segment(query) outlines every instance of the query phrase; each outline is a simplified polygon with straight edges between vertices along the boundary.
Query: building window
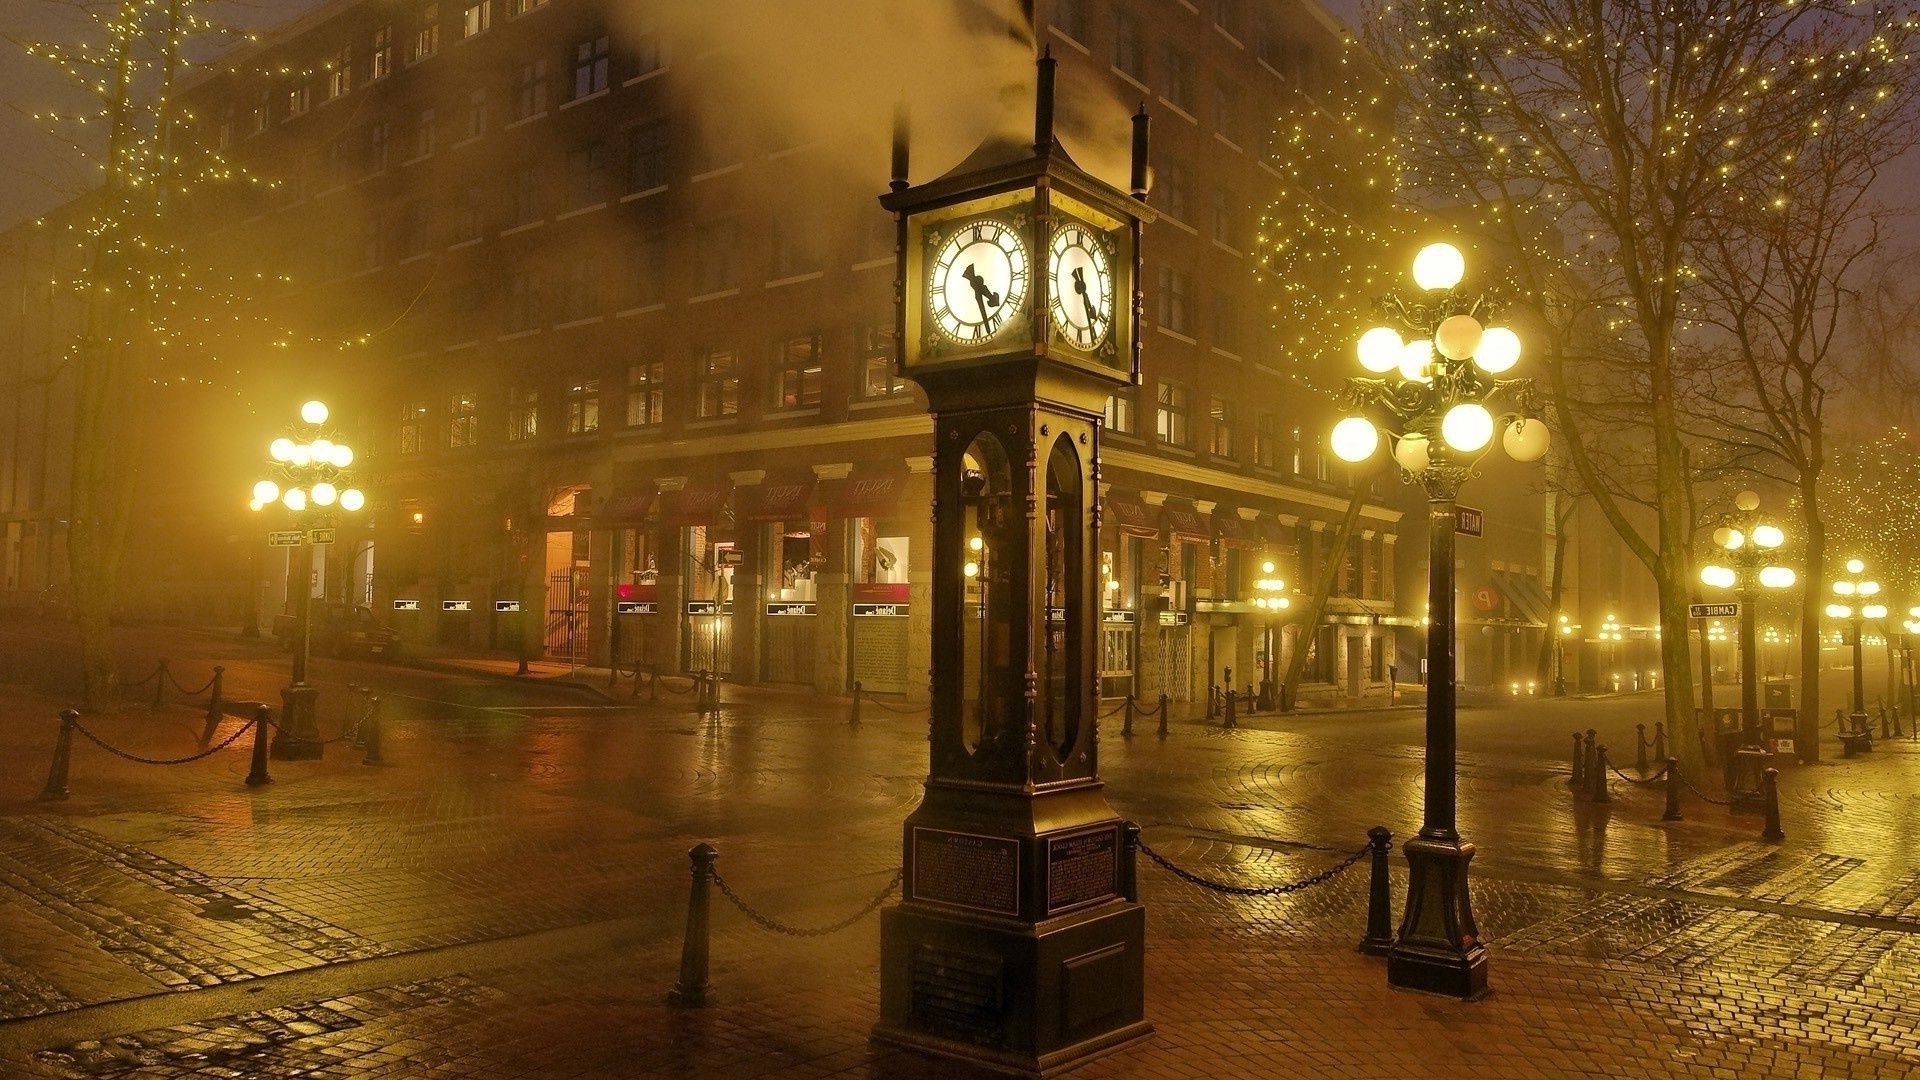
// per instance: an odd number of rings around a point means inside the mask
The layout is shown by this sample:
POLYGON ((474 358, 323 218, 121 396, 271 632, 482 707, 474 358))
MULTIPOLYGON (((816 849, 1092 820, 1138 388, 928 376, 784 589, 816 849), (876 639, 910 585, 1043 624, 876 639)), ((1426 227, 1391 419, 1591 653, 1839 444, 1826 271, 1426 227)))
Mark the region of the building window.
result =
POLYGON ((1176 333, 1189 334, 1191 329, 1188 274, 1169 265, 1162 265, 1159 270, 1158 311, 1158 321, 1161 326, 1176 333))
POLYGON ((626 291, 622 299, 627 308, 642 308, 660 303, 664 296, 664 282, 666 266, 665 242, 659 235, 648 235, 630 244, 626 247, 626 291))
POLYGON ((403 407, 400 431, 399 449, 401 454, 415 454, 423 451, 429 405, 424 401, 407 402, 403 407))
POLYGON ((477 445, 477 397, 470 393, 453 393, 448 400, 448 446, 453 449, 468 448, 477 445))
POLYGON ((518 75, 516 106, 516 120, 524 120, 544 112, 547 104, 547 65, 544 57, 523 64, 518 75))
POLYGON ((896 374, 896 331, 893 319, 869 323, 859 329, 860 395, 866 399, 886 398, 902 393, 905 389, 905 382, 896 374))
POLYGON ((1106 402, 1104 426, 1108 432, 1132 436, 1136 432, 1136 422, 1133 396, 1130 391, 1120 391, 1110 395, 1106 402))
POLYGON ((704 223, 696 228, 695 239, 697 275, 696 284, 696 295, 706 295, 731 289, 737 285, 737 228, 731 219, 704 223))
POLYGON ((270 94, 263 93, 249 112, 249 130, 252 135, 258 135, 264 133, 269 125, 270 103, 270 94))
POLYGON ((1296 476, 1302 475, 1303 469, 1303 447, 1302 432, 1300 428, 1296 426, 1289 430, 1287 451, 1289 462, 1289 471, 1296 476))
POLYGON ((522 15, 544 6, 547 0, 512 0, 514 15, 522 15))
POLYGON ((562 303, 561 320, 570 322, 595 317, 602 313, 600 289, 601 279, 597 260, 585 254, 576 254, 568 264, 562 303))
POLYGON ((388 161, 389 132, 387 122, 379 119, 368 126, 365 166, 369 172, 381 172, 387 167, 388 161))
POLYGON ((538 391, 532 388, 514 387, 509 392, 507 440, 511 442, 527 441, 538 435, 538 391))
POLYGON ((1237 299, 1233 294, 1220 290, 1213 290, 1210 299, 1212 346, 1225 352, 1238 353, 1241 346, 1241 321, 1237 299))
POLYGON ((1222 76, 1213 83, 1214 124, 1218 134, 1237 145, 1242 145, 1242 115, 1239 88, 1222 76))
POLYGON ((627 187, 629 192, 647 191, 666 186, 668 178, 668 124, 664 121, 654 121, 637 126, 628 133, 627 187))
POLYGON ((415 120, 413 144, 413 156, 417 158, 428 156, 434 152, 436 140, 436 115, 434 109, 428 108, 420 111, 415 120))
POLYGON ((508 331, 520 332, 536 328, 541 323, 540 298, 536 280, 532 272, 524 269, 514 272, 510 281, 508 311, 508 331))
POLYGON ((609 81, 609 66, 610 46, 608 36, 603 35, 576 43, 574 54, 574 69, 573 98, 578 99, 607 89, 609 81))
POLYGON ((572 210, 597 204, 606 198, 606 148, 604 143, 595 142, 574 150, 569 154, 568 185, 568 205, 572 210))
POLYGON ((1163 49, 1162 54, 1166 98, 1171 105, 1189 114, 1194 113, 1192 62, 1185 52, 1168 43, 1163 49))
POLYGON ((770 277, 782 279, 810 272, 820 267, 820 257, 818 238, 819 229, 813 221, 805 218, 776 217, 772 223, 770 277))
POLYGON ((1083 44, 1088 41, 1088 0, 1057 0, 1054 12, 1054 23, 1057 29, 1068 37, 1083 44))
POLYGON ((1209 408, 1210 430, 1209 453, 1218 458, 1232 459, 1236 456, 1234 416, 1230 402, 1220 397, 1211 397, 1209 408))
POLYGON ((698 397, 698 415, 701 419, 732 417, 738 415, 739 383, 738 354, 730 350, 710 350, 702 355, 699 364, 698 397))
POLYGON ((1312 460, 1314 476, 1318 481, 1325 482, 1330 479, 1330 469, 1324 435, 1315 434, 1312 460))
POLYGON ((650 24, 636 31, 630 29, 636 77, 647 75, 665 69, 666 58, 661 35, 656 25, 650 24))
POLYGON ((1140 18, 1129 10, 1115 9, 1114 67, 1138 82, 1145 83, 1147 78, 1146 49, 1144 29, 1140 18))
POLYGON ((775 408, 782 409, 815 408, 821 404, 823 373, 820 335, 814 334, 794 337, 775 342, 777 377, 775 408))
POLYGON ((518 170, 515 177, 514 196, 514 224, 525 224, 540 218, 542 214, 542 194, 537 164, 527 164, 518 170))
POLYGON ((568 434, 576 435, 589 434, 597 431, 599 426, 599 381, 595 379, 576 381, 569 386, 566 398, 566 429, 568 434))
POLYGON ((374 32, 370 48, 371 80, 378 81, 391 73, 393 65, 392 27, 381 27, 374 32))
POLYGON ((286 112, 289 119, 302 115, 308 110, 310 99, 310 89, 307 84, 303 83, 289 89, 286 94, 286 112))
POLYGON ((467 5, 463 10, 462 23, 462 38, 471 38, 487 30, 490 26, 491 0, 480 0, 480 2, 467 5))
POLYGON ((1188 175, 1184 166, 1179 161, 1169 160, 1156 171, 1153 194, 1159 198, 1159 208, 1163 214, 1183 222, 1189 221, 1189 192, 1188 175))
POLYGON ((396 246, 403 259, 423 254, 427 250, 428 234, 423 206, 419 200, 411 200, 404 204, 396 215, 396 246))
POLYGON ((485 132, 487 117, 487 102, 485 90, 475 90, 470 93, 467 103, 465 133, 466 138, 477 138, 485 132))
POLYGON ((410 62, 417 62, 437 54, 440 33, 439 20, 439 9, 437 3, 429 3, 421 7, 417 16, 410 58, 410 62))
POLYGON ((351 46, 341 48, 330 65, 327 86, 327 99, 332 100, 347 94, 352 86, 351 46))
POLYGON ((1257 415, 1254 437, 1254 462, 1256 466, 1270 469, 1275 467, 1278 435, 1276 415, 1269 412, 1264 412, 1257 415))
POLYGON ((484 188, 478 185, 467 188, 456 209, 453 239, 456 243, 480 239, 484 232, 486 224, 484 210, 484 188))
POLYGON ((1184 385, 1162 381, 1158 385, 1158 407, 1156 429, 1158 437, 1162 442, 1172 446, 1185 447, 1190 446, 1190 391, 1184 385))
POLYGON ((664 365, 658 362, 629 365, 627 379, 626 422, 629 427, 656 426, 664 420, 664 365))
POLYGON ((1215 188, 1212 194, 1211 231, 1213 239, 1230 248, 1239 249, 1239 200, 1235 193, 1225 188, 1215 188))
POLYGON ((1242 7, 1241 0, 1215 0, 1213 7, 1214 23, 1230 35, 1238 38, 1242 19, 1242 7))

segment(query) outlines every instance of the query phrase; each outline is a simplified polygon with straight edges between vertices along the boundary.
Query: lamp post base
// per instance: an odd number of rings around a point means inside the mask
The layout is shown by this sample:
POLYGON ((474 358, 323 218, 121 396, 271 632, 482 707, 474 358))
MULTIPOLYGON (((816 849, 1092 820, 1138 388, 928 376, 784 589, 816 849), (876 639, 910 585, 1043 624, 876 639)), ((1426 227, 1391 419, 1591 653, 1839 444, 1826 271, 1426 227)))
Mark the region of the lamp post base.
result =
POLYGON ((1388 981, 1391 986, 1470 1000, 1487 994, 1487 953, 1477 934, 1468 887, 1468 866, 1475 853, 1474 846, 1461 840, 1419 836, 1409 839, 1404 846, 1409 865, 1409 890, 1402 926, 1388 958, 1388 981))
POLYGON ((297 685, 282 689, 283 710, 270 747, 272 759, 281 760, 317 760, 323 756, 323 743, 317 727, 317 686, 297 685))

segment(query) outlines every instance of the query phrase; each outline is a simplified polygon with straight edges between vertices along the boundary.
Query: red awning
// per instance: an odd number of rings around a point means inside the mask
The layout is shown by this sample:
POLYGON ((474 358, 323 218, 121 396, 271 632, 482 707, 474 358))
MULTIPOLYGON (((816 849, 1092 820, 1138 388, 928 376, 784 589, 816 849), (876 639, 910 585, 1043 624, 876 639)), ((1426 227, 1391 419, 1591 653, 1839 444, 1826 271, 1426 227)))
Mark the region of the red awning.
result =
POLYGON ((1260 535, 1270 544, 1290 549, 1297 548, 1297 535, 1293 526, 1286 525, 1271 517, 1262 517, 1257 524, 1260 535))
POLYGON ((907 473, 894 469, 857 469, 840 483, 831 501, 832 508, 841 517, 887 517, 893 514, 906 483, 907 473))
POLYGON ((684 490, 666 493, 662 500, 662 519, 670 525, 708 525, 716 523, 731 491, 725 488, 684 490))
POLYGON ((1261 538, 1254 522, 1243 520, 1235 513, 1228 510, 1214 513, 1213 518, 1216 535, 1223 544, 1245 548, 1261 546, 1261 538))
POLYGON ((643 522, 652 506, 656 493, 652 485, 615 486, 593 516, 595 522, 603 524, 637 524, 643 522))
POLYGON ((811 477, 787 481, 767 480, 742 492, 746 510, 740 515, 743 520, 804 522, 810 520, 808 505, 814 492, 816 481, 811 477))
POLYGON ((1158 538, 1159 527, 1151 510, 1142 502, 1109 495, 1106 504, 1107 522, 1119 528, 1122 532, 1152 538, 1158 538))
POLYGON ((1207 541, 1212 539, 1212 533, 1203 517, 1193 509, 1173 507, 1164 507, 1163 512, 1169 532, 1175 536, 1194 540, 1207 541))

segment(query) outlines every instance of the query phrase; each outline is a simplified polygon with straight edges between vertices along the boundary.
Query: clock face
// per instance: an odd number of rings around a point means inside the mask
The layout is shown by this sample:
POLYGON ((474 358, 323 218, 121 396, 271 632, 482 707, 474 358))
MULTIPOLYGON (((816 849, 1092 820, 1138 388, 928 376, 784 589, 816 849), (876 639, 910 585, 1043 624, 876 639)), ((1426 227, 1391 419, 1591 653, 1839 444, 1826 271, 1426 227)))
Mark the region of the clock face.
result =
POLYGON ((1058 332, 1069 342, 1081 349, 1091 351, 1104 342, 1112 330, 1114 311, 1114 294, 1111 259, 1104 239, 1085 226, 1070 222, 1057 229, 1050 246, 1052 277, 1051 314, 1058 332))
POLYGON ((992 339, 1022 308, 1027 287, 1030 261, 1027 250, 1019 236, 999 220, 981 220, 964 224, 939 248, 929 279, 929 309, 940 334, 961 345, 979 345, 992 339))

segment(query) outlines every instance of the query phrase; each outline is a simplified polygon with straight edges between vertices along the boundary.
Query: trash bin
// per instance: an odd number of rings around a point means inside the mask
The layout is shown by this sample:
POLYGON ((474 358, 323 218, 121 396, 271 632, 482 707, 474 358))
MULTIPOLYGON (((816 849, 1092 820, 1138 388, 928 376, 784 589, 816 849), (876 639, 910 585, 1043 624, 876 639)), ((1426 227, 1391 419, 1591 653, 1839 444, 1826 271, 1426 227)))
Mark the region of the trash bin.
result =
POLYGON ((1763 685, 1763 708, 1770 710, 1784 710, 1793 708, 1793 688, 1790 679, 1767 680, 1763 685))

